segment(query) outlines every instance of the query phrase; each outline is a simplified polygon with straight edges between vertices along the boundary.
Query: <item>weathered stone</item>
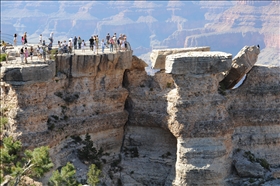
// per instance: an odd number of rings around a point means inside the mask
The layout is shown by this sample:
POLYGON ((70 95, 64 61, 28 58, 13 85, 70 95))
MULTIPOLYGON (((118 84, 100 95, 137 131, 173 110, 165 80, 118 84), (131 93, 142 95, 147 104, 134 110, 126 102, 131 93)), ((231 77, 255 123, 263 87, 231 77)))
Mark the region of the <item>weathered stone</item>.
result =
POLYGON ((260 53, 260 49, 256 46, 244 46, 239 52, 233 59, 232 61, 231 68, 225 78, 223 79, 221 83, 225 86, 226 89, 230 89, 234 87, 242 78, 245 74, 249 72, 253 66, 257 61, 258 55, 260 53))
POLYGON ((250 152, 250 151, 239 150, 234 154, 233 159, 233 164, 237 172, 240 177, 247 177, 260 178, 264 178, 266 171, 264 167, 263 168, 259 162, 257 162, 255 155, 250 152))
POLYGON ((11 84, 31 83, 42 82, 50 81, 55 75, 55 63, 51 62, 49 63, 51 64, 42 64, 34 66, 24 65, 20 67, 16 68, 12 66, 6 67, 1 67, 1 76, 0 76, 2 80, 10 83, 11 84))
POLYGON ((131 66, 132 55, 132 51, 127 51, 125 52, 121 52, 109 54, 95 55, 61 55, 57 56, 56 63, 56 71, 59 72, 66 74, 69 77, 85 77, 90 76, 95 77, 99 71, 107 72, 111 72, 115 70, 122 70, 129 69, 131 66))
POLYGON ((177 141, 177 151, 176 174, 176 178, 174 184, 175 185, 223 185, 223 178, 229 174, 230 169, 230 165, 227 157, 229 153, 225 142, 223 138, 178 138, 177 141))
POLYGON ((180 74, 214 74, 222 72, 229 70, 232 58, 232 55, 227 53, 221 52, 186 52, 188 53, 184 53, 168 55, 166 58, 165 72, 179 75, 180 74))
POLYGON ((146 64, 142 59, 140 59, 137 57, 133 55, 132 58, 132 66, 130 70, 136 69, 144 71, 146 69, 144 68, 148 66, 147 62, 146 64))
POLYGON ((23 176, 21 180, 21 183, 23 183, 27 185, 39 186, 43 186, 43 184, 37 181, 36 181, 33 179, 29 177, 25 176, 23 176))
POLYGON ((167 55, 180 53, 184 53, 192 51, 210 51, 210 47, 194 47, 192 48, 185 48, 169 49, 153 50, 150 56, 150 57, 152 64, 152 68, 157 69, 165 69, 165 60, 167 55))
POLYGON ((276 179, 280 179, 280 170, 275 170, 274 172, 273 170, 272 177, 276 179))

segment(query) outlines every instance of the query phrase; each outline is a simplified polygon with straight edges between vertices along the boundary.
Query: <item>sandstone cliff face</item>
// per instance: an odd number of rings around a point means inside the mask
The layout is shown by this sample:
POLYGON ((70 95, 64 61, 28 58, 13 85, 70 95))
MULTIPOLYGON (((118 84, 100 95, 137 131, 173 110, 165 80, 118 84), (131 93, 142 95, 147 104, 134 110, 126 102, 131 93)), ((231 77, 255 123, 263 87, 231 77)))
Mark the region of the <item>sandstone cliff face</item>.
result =
POLYGON ((17 106, 12 108, 10 117, 12 125, 8 132, 20 135, 27 144, 40 145, 55 145, 60 141, 66 137, 71 135, 76 131, 80 131, 82 135, 95 129, 88 128, 91 123, 100 122, 104 124, 102 128, 97 127, 99 131, 107 130, 123 126, 127 117, 127 112, 123 110, 128 91, 122 87, 123 71, 130 66, 131 56, 130 52, 109 55, 95 56, 59 56, 56 61, 48 65, 43 65, 35 67, 29 66, 24 66, 17 69, 10 68, 2 69, 2 77, 5 82, 2 83, 4 98, 4 103, 3 107, 10 107, 11 101, 5 100, 13 97, 14 101, 17 106), (37 137, 39 132, 40 138, 37 137))
MULTIPOLYGON (((80 166, 77 176, 81 179, 86 179, 87 164, 79 162, 74 151, 82 146, 73 142, 71 136, 83 136, 89 132, 96 148, 101 147, 110 154, 103 165, 103 177, 101 181, 107 185, 115 185, 121 181, 123 185, 241 185, 250 178, 242 175, 236 179, 236 171, 231 167, 240 165, 236 161, 235 151, 239 149, 253 153, 260 158, 266 159, 271 165, 271 174, 277 175, 280 166, 279 157, 280 132, 279 71, 278 67, 254 66, 248 74, 244 84, 237 89, 225 90, 221 95, 218 90, 219 84, 231 67, 232 54, 220 52, 194 51, 181 53, 176 51, 170 53, 164 58, 165 63, 162 69, 153 76, 149 76, 145 71, 146 63, 132 55, 132 50, 113 54, 97 55, 81 55, 59 56, 55 61, 35 66, 20 66, 16 68, 8 65, 1 67, 1 106, 9 109, 9 125, 5 127, 4 135, 13 135, 22 140, 25 147, 32 148, 36 146, 47 145, 51 146, 51 154, 56 166, 60 166, 71 160, 75 164, 80 166)), ((45 183, 49 175, 41 181, 45 183)), ((264 176, 259 179, 266 180, 264 176)))

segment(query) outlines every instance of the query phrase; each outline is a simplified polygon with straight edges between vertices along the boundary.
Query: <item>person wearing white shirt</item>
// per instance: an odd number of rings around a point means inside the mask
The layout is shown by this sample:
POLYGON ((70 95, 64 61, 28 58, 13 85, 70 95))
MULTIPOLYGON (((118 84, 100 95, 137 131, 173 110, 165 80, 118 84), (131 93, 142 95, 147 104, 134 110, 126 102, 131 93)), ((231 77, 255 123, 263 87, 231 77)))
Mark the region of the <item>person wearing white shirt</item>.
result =
POLYGON ((69 39, 68 45, 69 53, 72 53, 72 40, 69 39))

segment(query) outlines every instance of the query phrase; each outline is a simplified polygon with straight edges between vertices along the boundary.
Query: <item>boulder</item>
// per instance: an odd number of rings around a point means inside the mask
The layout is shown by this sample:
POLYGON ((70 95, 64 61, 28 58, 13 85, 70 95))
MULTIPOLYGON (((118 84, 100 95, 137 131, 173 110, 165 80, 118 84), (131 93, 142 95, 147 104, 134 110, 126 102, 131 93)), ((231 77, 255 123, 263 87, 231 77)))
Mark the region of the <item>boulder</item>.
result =
POLYGON ((257 61, 258 55, 260 52, 260 51, 259 47, 255 46, 244 46, 234 58, 233 58, 230 71, 228 73, 221 83, 225 86, 226 89, 230 89, 234 87, 242 78, 244 75, 248 73, 257 61))
POLYGON ((132 57, 132 66, 130 70, 136 69, 141 70, 145 71, 144 70, 146 69, 144 68, 148 66, 146 62, 145 62, 141 59, 134 55, 132 57))
POLYGON ((165 69, 165 60, 167 55, 180 53, 184 53, 192 51, 210 51, 210 47, 206 46, 205 47, 201 47, 183 48, 167 49, 153 50, 150 56, 150 59, 152 63, 152 68, 157 69, 165 69))
POLYGON ((244 178, 248 177, 252 178, 264 178, 267 171, 264 167, 262 167, 255 157, 250 151, 238 150, 238 151, 234 153, 233 159, 233 163, 236 170, 239 176, 244 178))
POLYGON ((183 53, 168 55, 166 58, 165 67, 166 73, 179 74, 203 74, 208 73, 215 74, 220 72, 229 71, 232 60, 232 55, 228 53, 220 52, 185 52, 187 53, 183 53))

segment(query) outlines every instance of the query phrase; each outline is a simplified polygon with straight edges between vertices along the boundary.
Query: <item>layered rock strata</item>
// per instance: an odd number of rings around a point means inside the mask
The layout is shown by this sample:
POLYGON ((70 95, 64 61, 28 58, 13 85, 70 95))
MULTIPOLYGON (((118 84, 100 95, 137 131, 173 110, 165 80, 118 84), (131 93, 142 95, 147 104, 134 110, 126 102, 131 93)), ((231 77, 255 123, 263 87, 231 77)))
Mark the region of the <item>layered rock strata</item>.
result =
POLYGON ((129 114, 124 109, 124 103, 129 92, 122 87, 123 72, 131 66, 132 51, 113 54, 95 56, 91 55, 68 55, 58 56, 56 60, 48 64, 30 65, 25 65, 17 68, 9 67, 1 68, 1 95, 2 102, 1 107, 10 109, 9 118, 10 124, 7 128, 5 135, 17 135, 23 142, 26 147, 31 148, 35 146, 47 145, 53 147, 59 144, 66 138, 72 135, 82 135, 88 133, 99 133, 110 134, 111 130, 118 130, 120 135, 114 135, 103 142, 107 141, 107 146, 113 147, 119 149, 121 145, 121 138, 123 131, 123 127, 129 114))
MULTIPOLYGON (((72 151, 82 146, 72 142, 70 136, 83 136, 89 132, 96 148, 102 148, 111 155, 106 157, 107 163, 103 163, 103 174, 102 183, 109 185, 116 185, 120 182, 124 185, 243 185, 243 178, 248 180, 251 176, 237 175, 233 166, 242 165, 242 160, 235 155, 234 151, 254 153, 259 159, 265 159, 270 165, 270 171, 264 170, 256 163, 259 171, 258 178, 265 180, 278 176, 280 163, 279 158, 280 94, 280 69, 276 67, 254 66, 248 73, 245 82, 238 89, 218 91, 220 83, 232 67, 232 55, 224 52, 196 51, 178 53, 172 52, 166 56, 161 71, 152 76, 147 75, 145 71, 146 63, 132 55, 131 51, 105 55, 74 55, 58 56, 56 61, 34 67, 27 66, 15 68, 9 67, 1 67, 1 105, 9 110, 9 124, 2 135, 15 135, 24 142, 25 147, 31 148, 42 145, 49 145, 56 167, 63 165, 69 160, 78 163, 72 151)), ((78 174, 84 179, 88 167, 83 164, 85 168, 78 174)))

